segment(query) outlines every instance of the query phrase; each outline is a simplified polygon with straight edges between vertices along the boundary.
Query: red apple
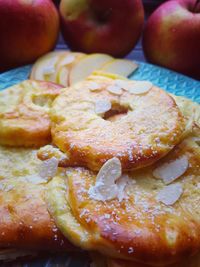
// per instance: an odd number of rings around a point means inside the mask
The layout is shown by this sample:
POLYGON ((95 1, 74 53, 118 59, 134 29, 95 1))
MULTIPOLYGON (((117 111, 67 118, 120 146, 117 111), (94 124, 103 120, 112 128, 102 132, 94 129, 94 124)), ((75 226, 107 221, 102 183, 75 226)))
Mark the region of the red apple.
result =
POLYGON ((125 55, 132 50, 139 38, 142 31, 144 19, 144 12, 141 0, 66 0, 61 0, 60 8, 61 20, 61 24, 63 36, 66 42, 70 47, 71 49, 88 53, 107 53, 113 56, 119 57, 125 55))
POLYGON ((200 5, 199 1, 193 0, 172 0, 164 3, 152 14, 148 20, 144 33, 143 42, 143 46, 146 57, 150 62, 160 65, 196 78, 200 80, 200 5))
POLYGON ((0 71, 6 70, 6 69, 33 62, 36 59, 43 54, 53 49, 57 39, 59 28, 59 18, 58 13, 52 1, 53 0, 0 0, 0 71))

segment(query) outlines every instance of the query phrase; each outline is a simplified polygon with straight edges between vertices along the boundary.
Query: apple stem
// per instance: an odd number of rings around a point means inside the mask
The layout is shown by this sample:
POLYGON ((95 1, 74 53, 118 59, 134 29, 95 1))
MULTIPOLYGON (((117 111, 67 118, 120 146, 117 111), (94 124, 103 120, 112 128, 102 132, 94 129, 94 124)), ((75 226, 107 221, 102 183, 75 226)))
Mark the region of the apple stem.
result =
POLYGON ((193 12, 196 12, 197 7, 200 2, 200 0, 196 0, 194 7, 193 12))

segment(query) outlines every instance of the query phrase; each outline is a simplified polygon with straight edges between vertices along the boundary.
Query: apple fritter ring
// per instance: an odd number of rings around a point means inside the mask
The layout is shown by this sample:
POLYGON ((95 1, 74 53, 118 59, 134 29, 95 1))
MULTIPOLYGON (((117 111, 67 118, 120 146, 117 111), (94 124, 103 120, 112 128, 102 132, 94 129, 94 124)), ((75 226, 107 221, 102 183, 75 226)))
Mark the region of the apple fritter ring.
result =
MULTIPOLYGON (((148 82, 140 82, 124 80, 116 80, 102 77, 100 78, 95 77, 79 83, 67 89, 57 97, 53 104, 51 111, 52 127, 52 136, 53 142, 61 151, 65 152, 68 158, 63 165, 68 166, 82 166, 90 168, 92 170, 99 170, 104 163, 111 158, 116 157, 120 159, 123 169, 135 169, 150 165, 165 155, 179 142, 184 129, 184 120, 173 98, 164 91, 148 82), (116 114, 120 115, 117 120, 111 120, 116 114)), ((45 156, 40 153, 39 157, 45 160, 45 156)))
POLYGON ((53 219, 49 214, 45 200, 45 192, 48 180, 41 177, 39 172, 41 161, 37 159, 36 151, 29 148, 20 148, 2 147, 0 146, 0 217, 0 249, 5 248, 11 248, 37 251, 42 250, 55 251, 74 250, 74 246, 64 237, 57 227, 53 219))
POLYGON ((68 168, 66 182, 64 182, 62 177, 56 177, 48 184, 47 199, 49 210, 55 220, 58 227, 61 231, 68 239, 81 248, 100 252, 113 258, 125 259, 137 262, 143 264, 147 263, 151 266, 163 266, 173 264, 182 260, 185 256, 189 257, 200 251, 200 213, 199 209, 200 195, 199 183, 200 147, 196 137, 193 136, 186 139, 166 156, 155 164, 145 168, 133 171, 124 177, 126 181, 126 185, 123 199, 109 198, 112 194, 115 188, 112 180, 116 170, 107 169, 107 174, 104 173, 104 181, 99 182, 99 186, 103 185, 107 186, 100 192, 105 196, 107 193, 107 199, 99 199, 99 192, 93 190, 93 195, 91 190, 97 183, 97 177, 95 173, 83 168, 68 168), (170 179, 175 175, 173 180, 166 180, 167 175, 170 179), (157 178, 158 174, 164 178, 157 178))
POLYGON ((23 146, 27 147, 32 146, 38 147, 47 144, 51 141, 51 135, 50 126, 51 124, 49 116, 49 109, 51 106, 52 102, 55 98, 60 92, 61 86, 56 84, 47 82, 30 80, 27 80, 19 84, 13 86, 1 92, 0 93, 0 145, 17 146, 23 146))

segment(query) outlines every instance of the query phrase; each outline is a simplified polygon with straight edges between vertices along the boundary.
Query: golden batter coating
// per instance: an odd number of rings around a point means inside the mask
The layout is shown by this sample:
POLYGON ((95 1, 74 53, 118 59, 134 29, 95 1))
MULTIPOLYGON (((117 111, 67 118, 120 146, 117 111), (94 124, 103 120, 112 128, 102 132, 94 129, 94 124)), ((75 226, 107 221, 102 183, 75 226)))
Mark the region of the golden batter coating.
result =
POLYGON ((200 213, 199 209, 200 197, 200 175, 199 171, 200 161, 199 132, 197 136, 193 136, 186 139, 164 158, 155 164, 143 169, 133 171, 129 174, 128 185, 126 188, 126 197, 121 202, 117 199, 113 199, 108 201, 100 201, 93 199, 89 193, 91 187, 96 183, 96 173, 82 168, 71 168, 67 169, 67 175, 66 186, 61 177, 55 177, 48 185, 49 189, 47 193, 47 201, 50 211, 54 218, 57 225, 64 235, 76 245, 89 250, 96 250, 102 253, 113 257, 132 260, 141 263, 146 263, 154 265, 171 264, 181 260, 185 255, 190 256, 200 251, 200 213), (171 203, 169 202, 175 197, 177 192, 168 192, 169 195, 166 203, 166 197, 164 194, 164 199, 158 197, 161 191, 167 187, 163 180, 154 177, 154 173, 155 169, 167 163, 176 161, 184 157, 188 159, 188 165, 184 172, 176 181, 172 181, 170 185, 179 185, 182 189, 181 193, 175 201, 171 203))
MULTIPOLYGON (((70 166, 82 166, 90 168, 92 170, 99 170, 102 165, 109 159, 115 157, 120 158, 123 170, 135 169, 150 165, 165 155, 179 142, 185 126, 183 118, 173 98, 164 91, 148 82, 140 82, 124 80, 116 80, 100 77, 102 78, 95 77, 79 83, 65 90, 54 102, 51 111, 53 143, 62 151, 66 153, 68 158, 63 165, 70 166), (117 114, 121 114, 119 119, 112 121, 111 117, 117 114)), ((42 155, 39 156, 44 159, 42 155)))
POLYGON ((55 98, 60 92, 61 86, 56 84, 47 82, 30 80, 27 80, 19 84, 13 86, 5 90, 0 92, 0 145, 31 147, 30 146, 38 147, 47 144, 51 141, 51 137, 50 126, 51 124, 49 116, 49 109, 51 106, 52 102, 55 98))
POLYGON ((57 228, 47 209, 46 201, 44 201, 47 182, 39 176, 39 168, 41 163, 36 156, 36 150, 16 148, 12 148, 0 147, 0 217, 0 248, 14 248, 39 251, 40 250, 48 250, 52 251, 61 250, 74 249, 72 245, 66 240, 57 228))

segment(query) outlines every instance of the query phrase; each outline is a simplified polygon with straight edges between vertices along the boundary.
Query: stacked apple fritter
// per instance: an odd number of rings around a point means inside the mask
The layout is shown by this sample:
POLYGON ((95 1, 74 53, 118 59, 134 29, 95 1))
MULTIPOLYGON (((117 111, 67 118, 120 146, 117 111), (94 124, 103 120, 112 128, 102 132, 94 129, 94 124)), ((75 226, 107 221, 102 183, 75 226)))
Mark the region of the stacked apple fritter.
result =
POLYGON ((72 87, 61 90, 53 84, 44 83, 28 80, 15 88, 8 89, 0 93, 0 102, 5 105, 0 110, 0 143, 9 146, 1 147, 0 152, 1 171, 0 176, 0 247, 6 247, 31 249, 68 250, 74 246, 90 251, 95 251, 104 255, 94 257, 99 266, 115 267, 122 266, 143 267, 147 266, 198 267, 200 248, 200 212, 199 208, 200 198, 200 106, 184 98, 171 96, 149 82, 129 81, 115 76, 102 74, 101 77, 94 75, 72 87), (5 121, 9 116, 13 119, 7 125, 5 121), (31 148, 36 145, 40 150, 31 148), (43 131, 48 138, 44 138, 43 131), (48 146, 41 147, 44 143, 48 146))

